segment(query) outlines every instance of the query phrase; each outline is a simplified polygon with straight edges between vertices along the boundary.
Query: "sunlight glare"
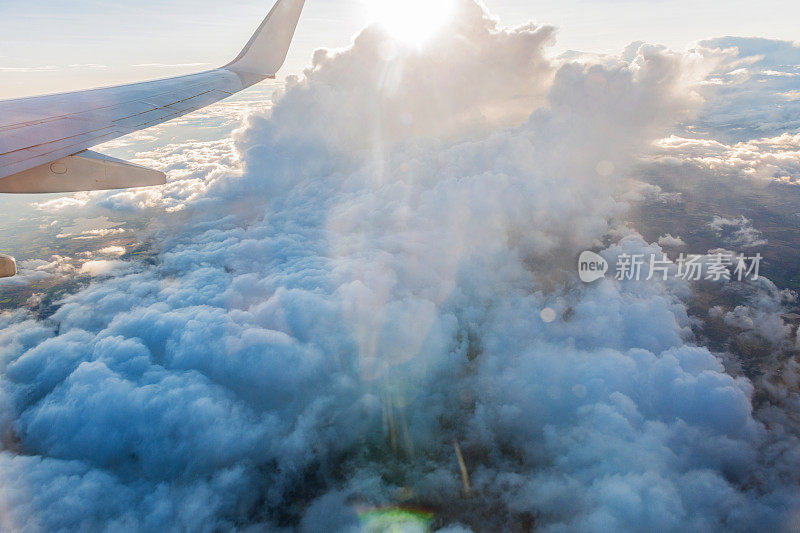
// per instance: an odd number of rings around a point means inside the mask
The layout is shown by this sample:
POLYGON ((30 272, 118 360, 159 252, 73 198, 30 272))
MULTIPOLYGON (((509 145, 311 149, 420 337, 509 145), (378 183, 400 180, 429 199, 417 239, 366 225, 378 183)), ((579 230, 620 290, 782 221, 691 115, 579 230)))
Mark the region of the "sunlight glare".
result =
POLYGON ((443 28, 453 15, 454 7, 454 0, 369 0, 368 8, 370 21, 380 23, 394 39, 411 44, 420 45, 432 37, 443 28))

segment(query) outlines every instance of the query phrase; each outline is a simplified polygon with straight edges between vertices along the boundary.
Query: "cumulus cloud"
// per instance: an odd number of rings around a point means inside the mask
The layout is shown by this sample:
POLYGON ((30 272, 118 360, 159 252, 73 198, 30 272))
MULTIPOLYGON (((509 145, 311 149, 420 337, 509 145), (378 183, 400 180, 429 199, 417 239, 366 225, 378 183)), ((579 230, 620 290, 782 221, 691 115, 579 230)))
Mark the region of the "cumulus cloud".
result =
POLYGON ((674 236, 668 233, 658 238, 657 242, 660 246, 665 247, 677 248, 686 246, 686 243, 678 236, 674 236))
POLYGON ((16 287, 23 287, 35 282, 50 278, 56 275, 64 275, 74 273, 74 268, 69 259, 61 256, 53 256, 51 262, 42 260, 24 261, 18 263, 18 272, 17 276, 0 279, 0 288, 6 289, 16 287))
MULTIPOLYGON (((620 178, 629 178, 639 155, 700 107, 698 57, 639 43, 617 59, 555 61, 544 55, 553 29, 530 25, 511 30, 499 28, 477 4, 464 0, 452 28, 423 50, 392 43, 376 27, 365 30, 349 50, 318 52, 304 76, 290 81, 269 116, 254 117, 232 142, 168 147, 149 156, 175 177, 164 190, 111 193, 98 200, 109 210, 168 208, 148 230, 160 248, 154 265, 125 266, 120 260, 95 259, 80 268, 107 274, 64 300, 47 322, 20 313, 0 316, 0 508, 4 527, 54 530, 296 528, 307 531, 358 528, 357 514, 394 506, 421 507, 433 513, 433 526, 447 530, 700 530, 785 528, 797 507, 798 439, 782 424, 765 426, 753 413, 754 383, 726 372, 721 360, 696 340, 686 301, 691 288, 679 280, 579 283, 573 265, 580 250, 596 248, 610 261, 624 253, 661 253, 630 229, 622 235, 628 198, 616 200, 620 178), (613 172, 597 172, 601 162, 612 163, 613 172), (552 310, 553 321, 541 320, 544 308, 552 310)), ((733 311, 729 323, 741 321, 748 313, 733 311)), ((664 193, 650 188, 638 200, 664 193)))
POLYGON ((222 176, 228 176, 240 165, 239 154, 236 150, 232 138, 211 141, 195 142, 188 146, 181 144, 169 144, 147 153, 136 155, 131 161, 141 165, 159 169, 168 174, 168 183, 162 188, 143 188, 103 194, 98 197, 97 206, 117 212, 135 212, 157 207, 173 212, 183 210, 188 202, 195 200, 205 192, 210 182, 222 176))
POLYGON ((791 343, 791 328, 785 322, 782 315, 787 305, 796 301, 797 295, 789 291, 781 291, 768 279, 762 278, 745 293, 744 301, 730 309, 726 309, 721 306, 711 308, 711 317, 722 319, 726 325, 736 329, 739 336, 750 341, 765 342, 776 348, 787 342, 791 343))
POLYGON ((621 199, 629 202, 638 203, 642 203, 646 205, 657 205, 668 206, 681 204, 683 200, 683 195, 679 192, 665 192, 660 186, 642 182, 635 181, 630 188, 621 195, 621 199))
POLYGON ((119 256, 124 255, 126 251, 124 247, 120 246, 108 246, 98 250, 97 253, 103 255, 119 256))
POLYGON ((92 276, 97 276, 106 275, 112 272, 114 269, 119 268, 125 265, 125 263, 121 261, 107 260, 92 260, 84 262, 82 265, 79 272, 82 274, 88 274, 92 276))
POLYGON ((760 246, 767 244, 767 240, 763 238, 761 232, 752 226, 752 221, 742 215, 737 218, 728 218, 716 216, 708 223, 708 227, 715 231, 719 236, 723 236, 727 244, 748 248, 760 246))
POLYGON ((542 104, 555 72, 554 65, 544 56, 543 49, 553 41, 554 27, 528 25, 513 29, 500 28, 473 2, 458 2, 458 13, 451 27, 420 52, 413 47, 388 40, 378 27, 368 28, 357 37, 352 47, 343 52, 320 50, 314 56, 312 64, 305 73, 306 83, 290 78, 282 103, 273 112, 276 140, 300 137, 307 143, 317 138, 334 148, 353 149, 365 148, 375 140, 395 140, 405 136, 444 136, 463 132, 465 128, 477 130, 526 119, 534 107, 542 104), (341 128, 337 137, 331 139, 329 127, 332 123, 341 128))
POLYGON ((695 130, 711 132, 718 140, 731 142, 778 136, 784 133, 795 133, 800 125, 800 105, 795 101, 786 99, 783 95, 800 89, 800 79, 795 68, 800 62, 800 46, 794 42, 757 38, 724 37, 699 42, 696 48, 699 54, 723 58, 707 81, 708 95, 713 95, 704 107, 695 125, 695 130))
POLYGON ((715 172, 737 175, 757 180, 782 182, 792 184, 800 184, 800 134, 785 133, 777 137, 757 139, 729 145, 712 139, 695 138, 695 139, 672 136, 657 141, 655 158, 662 161, 670 161, 683 164, 692 163, 715 172))
POLYGON ((91 198, 90 194, 86 193, 78 193, 71 196, 65 196, 56 198, 42 202, 33 204, 36 208, 47 211, 55 212, 66 209, 83 207, 87 205, 91 198))

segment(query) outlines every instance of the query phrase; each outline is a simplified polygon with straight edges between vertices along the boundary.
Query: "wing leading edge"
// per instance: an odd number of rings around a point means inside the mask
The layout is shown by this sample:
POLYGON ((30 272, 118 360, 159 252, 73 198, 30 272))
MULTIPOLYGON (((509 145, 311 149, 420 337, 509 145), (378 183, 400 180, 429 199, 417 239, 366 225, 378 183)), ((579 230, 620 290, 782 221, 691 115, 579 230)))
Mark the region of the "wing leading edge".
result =
POLYGON ((165 122, 210 105, 276 74, 284 62, 304 5, 304 0, 278 0, 238 57, 222 68, 185 76, 128 85, 0 102, 0 193, 36 193, 110 189, 156 185, 165 183, 165 174, 87 151, 91 147, 127 134, 165 122))

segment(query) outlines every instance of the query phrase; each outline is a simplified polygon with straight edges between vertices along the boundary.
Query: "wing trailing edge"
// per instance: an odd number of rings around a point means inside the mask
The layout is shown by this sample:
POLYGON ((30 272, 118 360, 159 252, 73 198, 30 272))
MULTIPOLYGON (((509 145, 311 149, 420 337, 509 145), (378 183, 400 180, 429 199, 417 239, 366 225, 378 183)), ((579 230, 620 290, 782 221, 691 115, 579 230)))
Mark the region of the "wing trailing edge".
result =
POLYGON ((13 175, 0 180, 0 193, 30 194, 47 193, 61 193, 85 191, 106 190, 162 185, 166 183, 166 175, 162 172, 87 150, 79 153, 56 160, 13 175))

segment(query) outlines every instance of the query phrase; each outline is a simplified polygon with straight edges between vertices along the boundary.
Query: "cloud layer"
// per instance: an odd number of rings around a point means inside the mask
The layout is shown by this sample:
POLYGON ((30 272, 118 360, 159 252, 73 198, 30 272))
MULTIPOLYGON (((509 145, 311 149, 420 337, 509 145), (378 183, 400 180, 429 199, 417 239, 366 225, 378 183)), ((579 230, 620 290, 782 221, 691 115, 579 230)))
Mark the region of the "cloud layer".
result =
MULTIPOLYGON (((662 251, 622 224, 628 200, 615 195, 640 154, 702 108, 705 73, 696 54, 637 44, 615 61, 555 61, 544 56, 553 29, 534 26, 501 30, 476 4, 464 0, 452 28, 421 50, 392 43, 377 28, 366 29, 347 51, 319 51, 302 79, 291 79, 269 116, 255 116, 234 143, 194 143, 191 148, 169 147, 151 157, 172 164, 175 181, 161 192, 135 191, 104 195, 97 205, 115 210, 169 207, 149 228, 161 248, 154 266, 106 258, 82 265, 100 278, 69 298, 47 322, 18 313, 0 316, 0 509, 4 528, 28 530, 195 530, 243 529, 360 530, 364 509, 406 505, 432 510, 435 528, 490 530, 537 528, 553 531, 767 529, 791 528, 798 502, 796 437, 790 421, 775 414, 769 426, 754 414, 754 384, 725 370, 722 360, 700 343, 687 307, 693 288, 679 281, 579 284, 573 262, 583 249, 598 248, 605 257, 662 251)), ((766 297, 752 300, 764 317, 744 309, 717 316, 732 328, 768 323, 782 308, 766 297)), ((789 335, 785 330, 750 327, 765 335, 789 335)))

